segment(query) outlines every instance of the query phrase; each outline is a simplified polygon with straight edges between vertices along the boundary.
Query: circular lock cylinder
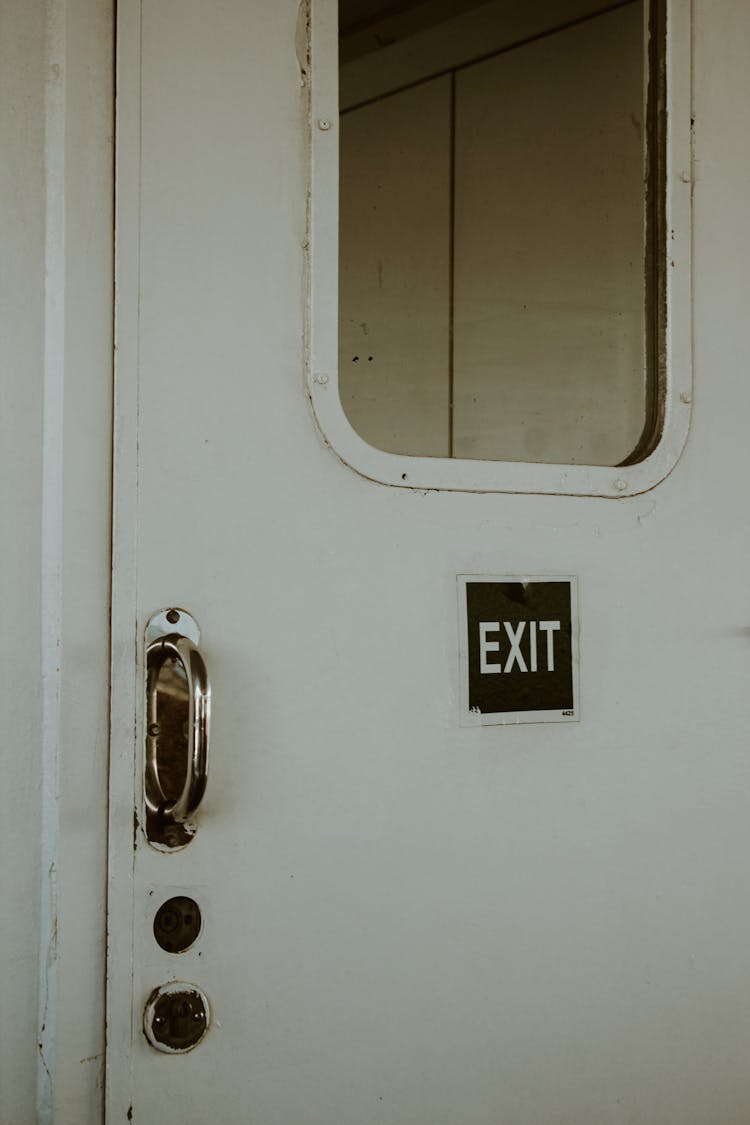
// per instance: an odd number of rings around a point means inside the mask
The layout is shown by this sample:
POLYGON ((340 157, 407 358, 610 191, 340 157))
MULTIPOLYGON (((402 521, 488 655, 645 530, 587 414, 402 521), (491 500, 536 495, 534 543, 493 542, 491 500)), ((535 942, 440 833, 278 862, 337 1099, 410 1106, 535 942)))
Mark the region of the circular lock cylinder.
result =
POLYGON ((210 1010, 208 1001, 203 991, 193 984, 176 981, 159 986, 150 994, 144 1010, 143 1029, 148 1042, 158 1051, 169 1054, 186 1053, 196 1047, 206 1035, 210 1021, 210 1010))
POLYGON ((192 946, 200 934, 202 921, 200 908, 194 900, 186 896, 175 896, 162 903, 155 916, 153 926, 154 937, 159 946, 167 952, 174 953, 182 953, 192 946))

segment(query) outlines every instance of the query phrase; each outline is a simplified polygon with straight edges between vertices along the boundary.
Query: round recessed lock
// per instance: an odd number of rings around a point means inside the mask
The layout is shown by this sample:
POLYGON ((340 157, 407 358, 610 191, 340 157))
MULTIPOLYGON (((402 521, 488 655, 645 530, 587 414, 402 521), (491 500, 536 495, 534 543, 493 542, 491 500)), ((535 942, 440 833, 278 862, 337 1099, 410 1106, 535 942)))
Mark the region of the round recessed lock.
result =
POLYGON ((197 986, 183 982, 171 982, 155 989, 151 994, 144 1009, 143 1028, 147 1039, 156 1050, 166 1053, 185 1053, 196 1047, 206 1034, 210 1020, 210 1011, 207 997, 197 986))
POLYGON ((153 926, 154 937, 161 948, 170 953, 182 953, 192 946, 199 935, 202 921, 200 908, 194 900, 186 896, 175 896, 162 903, 155 916, 153 926))

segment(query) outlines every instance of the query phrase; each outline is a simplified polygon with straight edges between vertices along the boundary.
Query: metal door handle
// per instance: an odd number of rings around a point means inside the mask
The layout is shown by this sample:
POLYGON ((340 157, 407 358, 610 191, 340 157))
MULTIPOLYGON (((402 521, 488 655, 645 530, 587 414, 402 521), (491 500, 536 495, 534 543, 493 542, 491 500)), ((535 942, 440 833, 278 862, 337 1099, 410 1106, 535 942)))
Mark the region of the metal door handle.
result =
POLYGON ((210 709, 210 685, 205 663, 197 646, 187 635, 171 632, 149 643, 146 648, 147 681, 146 686, 147 729, 146 738, 145 795, 148 812, 157 817, 162 825, 184 825, 192 819, 200 806, 206 788, 209 746, 210 709), (164 755, 158 711, 158 682, 164 666, 171 661, 177 661, 185 678, 188 709, 185 752, 187 759, 184 783, 178 796, 168 799, 160 773, 160 760, 164 755))

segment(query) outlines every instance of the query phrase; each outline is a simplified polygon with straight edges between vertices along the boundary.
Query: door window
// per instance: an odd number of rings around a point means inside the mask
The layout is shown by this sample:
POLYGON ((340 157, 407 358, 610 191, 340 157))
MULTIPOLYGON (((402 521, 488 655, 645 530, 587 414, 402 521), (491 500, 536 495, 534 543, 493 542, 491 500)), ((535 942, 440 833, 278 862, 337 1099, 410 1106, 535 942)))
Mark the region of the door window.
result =
MULTIPOLYGON (((518 6, 504 0, 386 4, 381 0, 339 0, 338 394, 347 424, 370 449, 408 460, 400 481, 413 484, 413 458, 578 467, 629 467, 646 461, 659 446, 667 419, 665 106, 666 102, 665 13, 659 0, 630 0, 616 4, 593 0, 518 6)), ((631 491, 631 477, 608 474, 613 492, 631 491)))

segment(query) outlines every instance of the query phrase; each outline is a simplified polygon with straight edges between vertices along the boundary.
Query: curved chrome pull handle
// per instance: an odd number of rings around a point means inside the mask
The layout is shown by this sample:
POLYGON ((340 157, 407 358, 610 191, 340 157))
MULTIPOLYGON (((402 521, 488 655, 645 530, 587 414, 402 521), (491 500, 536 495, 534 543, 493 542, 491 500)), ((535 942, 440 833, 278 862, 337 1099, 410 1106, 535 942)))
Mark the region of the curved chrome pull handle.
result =
MULTIPOLYGON (((147 719, 144 787, 147 816, 146 832, 150 842, 168 847, 184 846, 194 834, 188 826, 198 810, 206 789, 210 730, 210 685, 205 663, 195 642, 189 636, 173 631, 160 635, 156 635, 146 646, 146 697, 147 719), (178 716, 183 719, 187 708, 187 723, 174 723, 174 707, 170 726, 178 727, 177 734, 160 721, 159 709, 171 690, 179 699, 178 716), (169 771, 184 779, 179 795, 174 796, 175 785, 165 784, 169 771), (170 665, 174 670, 170 676, 164 667, 170 665)), ((162 622, 182 618, 185 628, 198 638, 197 626, 186 613, 170 610, 168 615, 158 615, 162 622)), ((146 640, 155 634, 150 624, 146 640)))

